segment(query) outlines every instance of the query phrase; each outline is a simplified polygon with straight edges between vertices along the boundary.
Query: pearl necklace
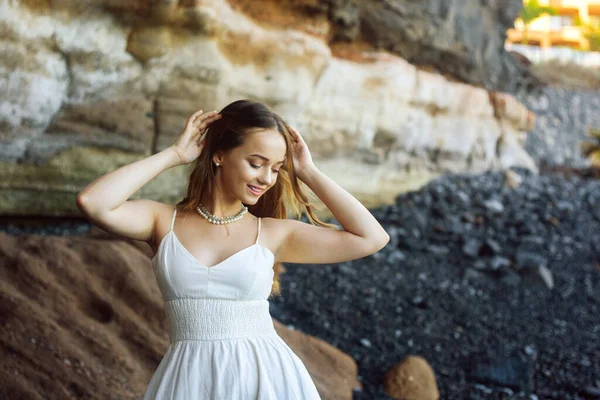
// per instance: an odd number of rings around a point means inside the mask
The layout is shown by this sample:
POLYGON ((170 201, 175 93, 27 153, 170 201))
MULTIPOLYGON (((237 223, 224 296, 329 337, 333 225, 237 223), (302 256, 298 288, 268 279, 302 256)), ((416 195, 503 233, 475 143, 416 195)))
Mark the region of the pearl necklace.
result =
POLYGON ((221 217, 216 216, 208 211, 201 203, 196 209, 200 215, 201 215, 210 222, 214 224, 221 225, 231 223, 240 220, 247 211, 248 213, 248 208, 243 205, 239 212, 233 216, 221 217))

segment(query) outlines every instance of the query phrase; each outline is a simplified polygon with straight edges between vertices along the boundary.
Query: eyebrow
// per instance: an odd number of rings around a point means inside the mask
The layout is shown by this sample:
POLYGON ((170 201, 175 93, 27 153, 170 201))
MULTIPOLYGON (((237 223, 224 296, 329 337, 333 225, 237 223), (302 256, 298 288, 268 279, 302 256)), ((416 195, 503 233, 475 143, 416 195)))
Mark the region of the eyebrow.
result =
MULTIPOLYGON (((262 155, 258 154, 252 154, 249 156, 256 156, 268 162, 269 161, 271 161, 268 158, 262 155)), ((275 164, 283 163, 285 161, 281 161, 275 164)))

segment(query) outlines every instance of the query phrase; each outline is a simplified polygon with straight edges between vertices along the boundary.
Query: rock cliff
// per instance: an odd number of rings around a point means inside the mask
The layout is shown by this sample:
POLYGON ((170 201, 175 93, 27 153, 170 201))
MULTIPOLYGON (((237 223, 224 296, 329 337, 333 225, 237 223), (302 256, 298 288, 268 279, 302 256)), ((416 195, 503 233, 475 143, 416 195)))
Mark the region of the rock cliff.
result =
MULTIPOLYGON (((0 175, 4 176, 0 207, 5 214, 79 214, 74 201, 76 192, 97 176, 168 147, 181 132, 188 116, 197 109, 218 109, 239 98, 253 98, 268 104, 303 134, 318 166, 369 206, 392 201, 398 193, 419 186, 438 175, 451 171, 476 171, 517 165, 536 170, 535 164, 522 147, 527 131, 533 128, 534 116, 510 95, 473 85, 482 82, 505 82, 513 65, 497 52, 491 57, 512 9, 490 2, 482 4, 477 15, 475 3, 463 8, 455 1, 434 6, 435 2, 260 2, 260 11, 256 2, 208 0, 189 2, 106 2, 41 2, 3 3, 0 12, 0 30, 2 102, 0 109, 0 175), (447 67, 448 75, 410 64, 420 53, 421 61, 447 67), (469 31, 479 42, 460 46, 468 16, 473 19, 469 31), (485 63, 498 63, 498 74, 487 77, 485 63), (376 50, 394 41, 399 44, 393 51, 376 50), (452 57, 440 50, 443 46, 461 51, 452 57), (454 44, 439 41, 454 31, 454 44), (411 48, 405 37, 414 30, 416 35, 411 48), (399 15, 406 16, 386 29, 386 24, 399 15), (360 21, 360 38, 351 28, 360 21), (472 84, 457 81, 468 74, 472 84), (418 45, 430 39, 430 46, 418 45), (45 201, 37 201, 43 192, 45 201)), ((167 170, 135 195, 174 203, 181 197, 186 178, 185 166, 167 170)))

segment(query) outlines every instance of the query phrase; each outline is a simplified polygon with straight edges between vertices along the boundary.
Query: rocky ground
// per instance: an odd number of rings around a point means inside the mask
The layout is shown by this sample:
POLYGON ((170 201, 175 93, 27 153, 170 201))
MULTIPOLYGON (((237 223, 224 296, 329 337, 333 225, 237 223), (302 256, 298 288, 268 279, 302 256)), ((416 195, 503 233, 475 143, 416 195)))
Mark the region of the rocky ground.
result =
POLYGON ((423 355, 434 369, 442 399, 600 399, 600 179, 547 171, 537 176, 525 170, 515 169, 523 181, 516 189, 508 186, 503 172, 447 176, 434 181, 421 190, 399 196, 395 205, 372 210, 391 235, 391 242, 378 253, 362 259, 330 265, 287 264, 282 280, 282 297, 271 299, 271 314, 287 325, 323 339, 354 357, 358 364, 362 390, 355 391, 354 399, 391 399, 382 390, 382 378, 388 370, 409 354, 423 355))
MULTIPOLYGON (((491 172, 475 175, 450 175, 435 180, 420 190, 399 196, 395 205, 372 211, 390 233, 391 242, 375 255, 353 261, 329 265, 286 264, 286 271, 282 276, 282 296, 270 299, 272 316, 287 325, 323 339, 356 358, 363 388, 354 392, 354 399, 392 399, 383 392, 383 378, 386 372, 410 354, 423 356, 433 368, 442 399, 579 399, 600 398, 600 210, 600 175, 597 170, 576 171, 569 167, 534 175, 523 169, 511 170, 520 176, 521 183, 513 189, 503 172, 491 172)), ((0 229, 12 234, 33 233, 55 235, 85 233, 90 225, 67 221, 41 228, 38 218, 30 224, 1 222, 0 229)))
POLYGON ((600 129, 600 91, 582 90, 575 90, 557 86, 548 86, 539 94, 519 94, 517 98, 531 111, 536 114, 536 121, 534 129, 528 133, 524 148, 534 159, 538 165, 558 166, 565 165, 581 168, 589 166, 589 161, 582 154, 580 147, 581 142, 593 141, 586 135, 590 128, 600 129))

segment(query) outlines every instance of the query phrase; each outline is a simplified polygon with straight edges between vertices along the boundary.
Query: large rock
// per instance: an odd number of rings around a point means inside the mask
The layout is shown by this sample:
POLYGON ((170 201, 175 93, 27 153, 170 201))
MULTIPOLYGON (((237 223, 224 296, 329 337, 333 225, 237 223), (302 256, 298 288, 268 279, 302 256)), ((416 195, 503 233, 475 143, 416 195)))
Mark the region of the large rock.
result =
POLYGON ((326 0, 330 6, 328 13, 334 26, 334 40, 356 41, 363 40, 381 49, 396 53, 413 64, 433 65, 440 71, 457 77, 463 81, 492 90, 516 93, 522 89, 541 88, 542 84, 528 69, 515 61, 504 49, 507 28, 511 28, 523 5, 522 0, 390 0, 386 1, 372 0, 326 0))
MULTIPOLYGON (((442 173, 523 166, 536 171, 535 164, 522 147, 527 131, 533 127, 533 114, 508 94, 489 91, 413 65, 394 54, 376 50, 330 47, 326 33, 335 27, 322 18, 319 33, 307 33, 308 27, 296 24, 294 29, 279 29, 281 10, 272 5, 264 5, 259 23, 249 3, 211 0, 188 4, 97 1, 80 8, 69 2, 4 4, 0 13, 0 28, 4 34, 0 44, 11 55, 0 60, 0 79, 10 90, 4 91, 0 117, 0 175, 4 176, 0 207, 4 213, 61 215, 78 213, 74 196, 89 181, 120 166, 169 147, 180 134, 188 116, 198 109, 219 109, 236 99, 252 97, 269 105, 303 134, 318 166, 368 206, 391 203, 399 192, 415 189, 442 173), (45 202, 37 201, 43 193, 45 202)), ((187 165, 169 169, 139 190, 133 198, 146 197, 175 203, 184 192, 187 165)), ((322 5, 310 10, 317 15, 332 6, 322 5)), ((420 6, 404 6, 414 18, 420 6)), ((446 24, 458 22, 452 15, 451 3, 446 24)), ((488 20, 493 14, 484 6, 488 20)))
POLYGON ((416 355, 409 355, 398 364, 389 370, 384 377, 384 387, 387 394, 395 399, 406 400, 439 400, 440 394, 438 389, 434 371, 427 361, 423 357, 416 355))
POLYGON ((322 340, 289 328, 273 318, 274 325, 277 332, 299 357, 309 372, 320 394, 323 399, 353 399, 353 389, 363 388, 357 377, 358 371, 356 363, 353 358, 322 340))

